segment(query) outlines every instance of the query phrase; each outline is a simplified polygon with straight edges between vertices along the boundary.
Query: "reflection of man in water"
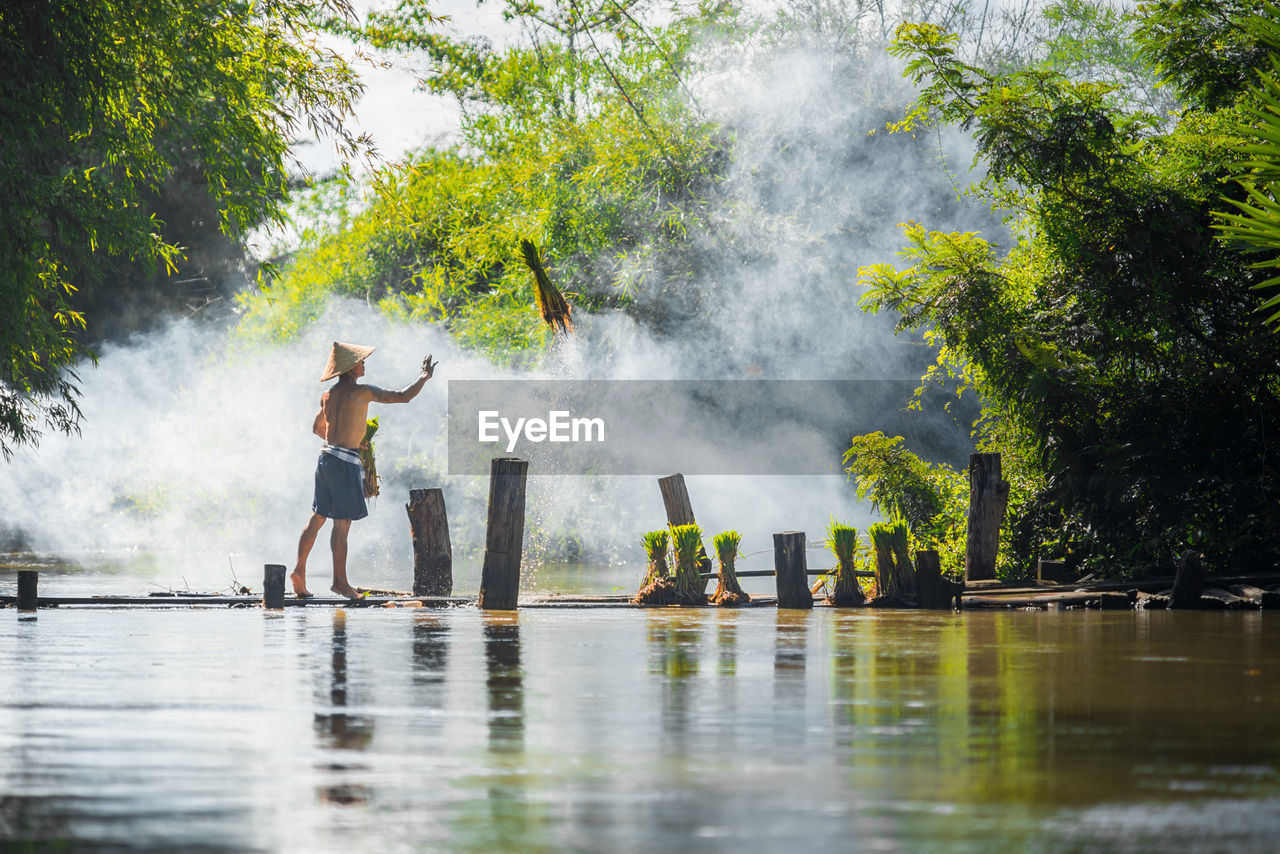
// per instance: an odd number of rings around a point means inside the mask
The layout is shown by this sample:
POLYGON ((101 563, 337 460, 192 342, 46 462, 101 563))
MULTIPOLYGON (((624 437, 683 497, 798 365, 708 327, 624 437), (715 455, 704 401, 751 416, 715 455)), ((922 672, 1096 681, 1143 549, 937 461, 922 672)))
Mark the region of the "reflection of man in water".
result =
POLYGON ((364 361, 376 348, 335 342, 322 381, 338 376, 338 383, 323 393, 312 431, 325 441, 316 469, 313 513, 299 540, 297 563, 290 577, 295 594, 302 598, 312 595, 306 588, 306 560, 326 519, 334 520, 330 541, 333 560, 332 592, 357 600, 358 592, 349 584, 346 573, 347 541, 351 521, 367 516, 359 448, 365 436, 369 403, 406 403, 413 399, 431 377, 435 366, 429 354, 423 361, 421 375, 414 383, 400 391, 390 391, 357 382, 365 374, 364 361))

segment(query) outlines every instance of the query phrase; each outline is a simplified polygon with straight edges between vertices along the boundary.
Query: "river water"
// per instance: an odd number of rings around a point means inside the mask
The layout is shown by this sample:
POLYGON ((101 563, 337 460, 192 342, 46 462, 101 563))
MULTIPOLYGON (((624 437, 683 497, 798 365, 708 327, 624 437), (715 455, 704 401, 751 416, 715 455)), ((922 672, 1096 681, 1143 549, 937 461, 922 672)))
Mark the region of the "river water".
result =
POLYGON ((0 849, 74 851, 774 852, 779 851, 1272 851, 1280 837, 1279 619, 1268 613, 925 612, 526 608, 512 615, 405 609, 115 609, 63 607, 27 620, 0 610, 0 849))

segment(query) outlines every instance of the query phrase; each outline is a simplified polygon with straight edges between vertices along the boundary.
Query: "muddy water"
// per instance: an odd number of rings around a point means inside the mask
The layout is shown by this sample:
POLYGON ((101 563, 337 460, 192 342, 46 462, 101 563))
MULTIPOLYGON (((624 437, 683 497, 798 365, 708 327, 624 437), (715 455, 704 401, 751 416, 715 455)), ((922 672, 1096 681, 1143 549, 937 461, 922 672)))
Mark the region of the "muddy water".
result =
POLYGON ((276 616, 256 610, 102 610, 61 608, 27 621, 0 610, 0 850, 21 839, 60 843, 33 850, 609 852, 938 851, 1269 851, 1280 837, 1280 618, 1265 614, 1104 613, 914 613, 730 611, 524 610, 514 617, 455 611, 291 609, 276 616))

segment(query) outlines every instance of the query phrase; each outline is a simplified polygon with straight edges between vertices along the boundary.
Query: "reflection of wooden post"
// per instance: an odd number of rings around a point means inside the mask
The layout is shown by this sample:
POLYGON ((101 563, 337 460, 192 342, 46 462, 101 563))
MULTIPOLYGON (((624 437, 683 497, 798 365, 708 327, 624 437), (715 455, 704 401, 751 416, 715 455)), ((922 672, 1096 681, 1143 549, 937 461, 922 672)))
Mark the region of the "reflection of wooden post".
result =
POLYGON ((479 596, 479 607, 492 610, 514 610, 517 606, 518 590, 525 517, 525 497, 528 461, 516 458, 493 458, 491 468, 486 545, 479 596))
POLYGON ((442 489, 433 488, 429 489, 411 489, 409 502, 406 507, 411 529, 414 553, 414 574, 413 593, 417 596, 450 596, 452 592, 452 554, 446 510, 442 489))
POLYGON ((969 472, 970 490, 965 563, 965 580, 970 581, 995 578, 995 570, 1001 524, 1008 500, 1009 483, 1001 479, 1001 456, 997 453, 977 453, 970 456, 969 472))
MULTIPOLYGON (((669 526, 696 524, 688 492, 682 474, 678 473, 657 480, 663 500, 669 526)), ((699 544, 698 572, 703 575, 713 572, 713 566, 703 546, 699 544)), ((702 592, 705 591, 710 579, 703 579, 702 592)))
POLYGON ((263 597, 264 608, 272 610, 282 610, 284 606, 285 577, 286 569, 284 565, 267 564, 264 568, 263 597))
POLYGON ((21 612, 35 612, 38 607, 38 570, 18 570, 17 609, 21 612))
POLYGON ((1183 555, 1176 574, 1168 607, 1170 609, 1190 609, 1199 607, 1204 584, 1204 565, 1200 555, 1189 551, 1183 555))
POLYGON ((777 608, 811 609, 813 605, 813 597, 808 587, 804 532, 791 531, 773 534, 777 597, 777 608))

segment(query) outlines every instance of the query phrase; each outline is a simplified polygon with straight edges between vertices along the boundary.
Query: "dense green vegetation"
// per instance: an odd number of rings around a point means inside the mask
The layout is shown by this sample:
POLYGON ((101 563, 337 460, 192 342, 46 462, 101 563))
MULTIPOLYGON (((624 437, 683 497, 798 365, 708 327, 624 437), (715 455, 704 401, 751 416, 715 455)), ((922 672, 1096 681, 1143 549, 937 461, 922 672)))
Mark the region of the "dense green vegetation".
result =
MULTIPOLYGON (((674 251, 700 220, 700 204, 724 159, 724 147, 689 102, 670 96, 697 27, 715 20, 714 9, 651 30, 638 22, 631 7, 609 1, 594 8, 571 3, 541 11, 513 2, 506 13, 536 26, 535 43, 496 50, 486 44, 448 38, 423 14, 425 4, 404 2, 393 12, 375 15, 359 34, 380 47, 420 50, 432 65, 427 88, 456 98, 463 110, 462 145, 427 152, 377 178, 366 209, 349 217, 337 233, 317 233, 270 292, 246 295, 246 331, 272 339, 289 336, 319 315, 329 294, 341 292, 377 302, 392 316, 443 323, 464 343, 501 360, 516 358, 541 344, 547 334, 534 310, 529 271, 520 261, 520 240, 531 239, 556 265, 558 287, 575 295, 575 305, 588 311, 629 302, 626 266, 608 261, 659 236, 664 251, 674 251)), ((650 263, 671 265, 672 259, 656 257, 650 263)))
POLYGON ((200 225, 238 238, 251 228, 282 217, 289 144, 309 130, 330 131, 352 151, 362 143, 344 134, 342 122, 360 85, 345 63, 315 46, 314 25, 322 14, 349 12, 342 3, 318 4, 300 0, 282 0, 265 5, 227 0, 88 0, 72 3, 33 0, 7 4, 0 11, 0 182, 5 201, 0 213, 0 450, 7 457, 15 446, 35 442, 43 428, 73 431, 78 422, 76 361, 88 354, 78 291, 93 287, 124 262, 172 272, 184 263, 184 250, 161 215, 178 192, 195 193, 213 220, 200 225))
MULTIPOLYGON (((1239 135, 1254 121, 1259 75, 1271 62, 1245 18, 1252 13, 1274 17, 1275 10, 1258 3, 1212 3, 1157 0, 1125 19, 1128 37, 1183 104, 1167 117, 1137 111, 1102 81, 1072 77, 1049 64, 995 73, 958 60, 953 37, 933 26, 904 25, 893 51, 909 59, 908 73, 923 86, 917 108, 905 123, 958 122, 972 128, 990 172, 982 190, 1008 213, 1018 243, 1002 254, 976 233, 934 233, 917 224, 907 226, 906 269, 881 264, 866 270, 869 307, 898 313, 900 329, 925 329, 938 347, 938 369, 976 391, 983 408, 975 435, 981 448, 1003 452, 1012 490, 1005 562, 1023 572, 1035 557, 1066 558, 1080 569, 1107 571, 1167 569, 1187 549, 1202 550, 1215 569, 1249 569, 1270 560, 1280 520, 1272 438, 1280 408, 1280 339, 1266 331, 1252 287, 1263 279, 1248 257, 1214 236, 1215 213, 1244 194, 1230 179, 1247 171, 1239 135)), ((923 470, 897 488, 871 467, 890 450, 882 442, 853 467, 903 504, 922 503, 911 491, 930 481, 923 470)), ((932 499, 954 516, 955 495, 935 487, 932 499)))

